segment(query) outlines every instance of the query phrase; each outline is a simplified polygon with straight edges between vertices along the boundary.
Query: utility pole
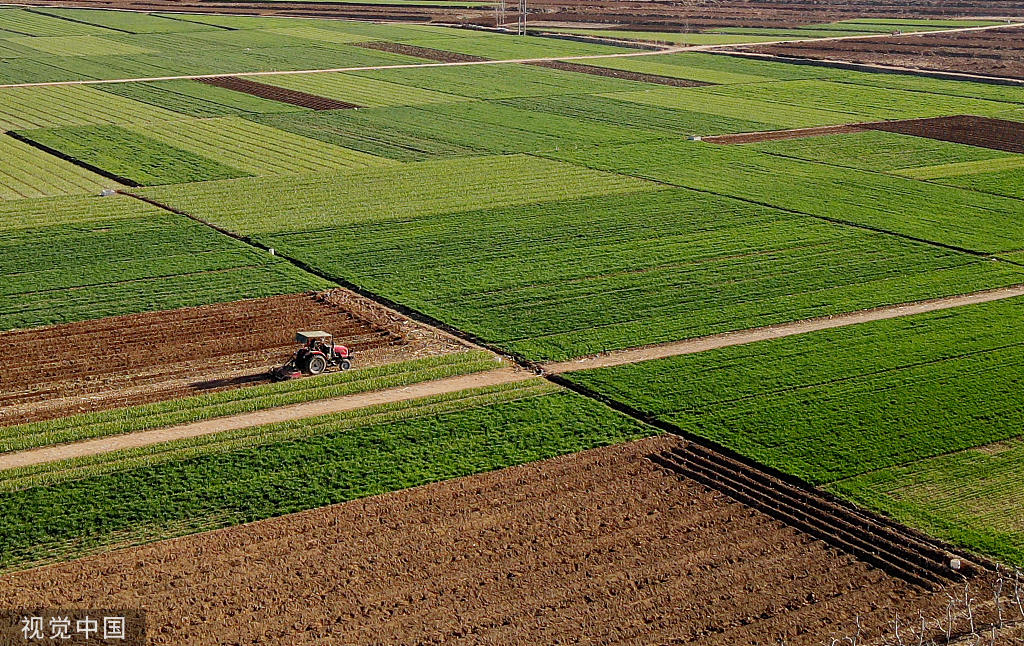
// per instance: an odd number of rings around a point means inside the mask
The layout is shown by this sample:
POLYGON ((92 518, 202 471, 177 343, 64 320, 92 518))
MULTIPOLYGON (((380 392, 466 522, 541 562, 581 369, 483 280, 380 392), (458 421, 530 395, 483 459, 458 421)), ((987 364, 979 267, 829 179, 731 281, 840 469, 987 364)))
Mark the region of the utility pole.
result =
POLYGON ((519 16, 517 33, 520 35, 526 35, 526 20, 527 4, 526 0, 519 0, 519 16))
POLYGON ((499 0, 495 6, 496 14, 496 27, 500 28, 504 26, 506 21, 506 0, 499 0))

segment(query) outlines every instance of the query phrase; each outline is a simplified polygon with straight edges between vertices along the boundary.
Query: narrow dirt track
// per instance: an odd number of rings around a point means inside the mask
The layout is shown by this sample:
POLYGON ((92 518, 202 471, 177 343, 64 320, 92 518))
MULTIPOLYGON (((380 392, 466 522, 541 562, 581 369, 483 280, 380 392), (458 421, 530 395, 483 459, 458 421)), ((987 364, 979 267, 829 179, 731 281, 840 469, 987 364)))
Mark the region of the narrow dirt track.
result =
POLYGON ((798 321, 790 323, 719 334, 639 348, 618 351, 561 362, 543 364, 542 369, 549 374, 558 374, 581 370, 610 367, 669 357, 696 353, 721 348, 853 325, 868 322, 902 317, 929 312, 1017 297, 1024 296, 1024 284, 984 291, 958 296, 948 297, 798 321))
POLYGON ((508 367, 502 369, 423 382, 407 386, 314 401, 169 427, 34 449, 0 455, 0 470, 22 467, 106 453, 123 449, 138 448, 160 443, 275 423, 310 418, 382 404, 401 402, 435 395, 452 393, 474 388, 511 383, 539 377, 529 372, 508 367))
MULTIPOLYGON (((818 38, 793 38, 774 41, 717 45, 673 46, 662 49, 610 54, 602 54, 571 56, 448 62, 349 67, 301 70, 233 72, 229 73, 130 78, 42 82, 11 84, 0 84, 0 89, 24 87, 39 87, 73 85, 86 85, 177 80, 194 80, 236 77, 252 77, 341 72, 438 67, 449 67, 504 64, 530 64, 552 62, 628 58, 686 52, 711 52, 721 49, 725 49, 808 42, 825 42, 852 39, 871 39, 877 37, 891 37, 891 34, 880 34, 818 38)), ((915 33, 919 35, 938 33, 953 33, 1006 27, 1006 25, 958 28, 915 33)), ((773 58, 767 55, 749 54, 744 52, 743 56, 761 56, 773 58)), ((879 64, 878 69, 887 68, 879 64)))

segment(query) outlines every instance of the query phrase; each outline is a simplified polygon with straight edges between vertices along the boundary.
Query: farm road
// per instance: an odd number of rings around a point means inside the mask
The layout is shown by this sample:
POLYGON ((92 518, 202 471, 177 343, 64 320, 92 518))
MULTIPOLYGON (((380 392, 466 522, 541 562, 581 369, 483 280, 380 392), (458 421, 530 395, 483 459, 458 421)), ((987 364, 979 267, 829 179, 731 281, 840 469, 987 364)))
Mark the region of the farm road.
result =
MULTIPOLYGON (((605 59, 629 58, 687 52, 713 52, 720 49, 726 50, 747 47, 807 42, 824 42, 853 39, 867 39, 893 37, 891 33, 819 38, 792 38, 764 42, 709 45, 683 45, 624 53, 514 59, 403 64, 299 70, 232 72, 215 74, 84 80, 0 84, 0 89, 31 87, 86 85, 179 80, 195 80, 231 77, 253 77, 340 72, 370 71, 396 69, 506 64, 521 64, 566 61, 579 61, 605 59)), ((914 32, 915 35, 977 31, 1008 27, 1007 23, 976 27, 967 27, 929 31, 914 32)), ((895 70, 900 68, 878 65, 879 69, 895 70)), ((970 76, 960 73, 956 76, 970 76)))
MULTIPOLYGON (((0 455, 0 470, 36 465, 262 425, 304 419, 377 405, 405 401, 475 388, 542 378, 530 371, 515 366, 500 369, 431 381, 401 387, 314 401, 176 426, 9 453, 0 455)), ((630 349, 537 366, 542 374, 555 375, 581 370, 610 367, 687 354, 881 320, 1024 296, 1024 283, 1018 285, 955 296, 866 310, 690 339, 681 341, 630 349)))

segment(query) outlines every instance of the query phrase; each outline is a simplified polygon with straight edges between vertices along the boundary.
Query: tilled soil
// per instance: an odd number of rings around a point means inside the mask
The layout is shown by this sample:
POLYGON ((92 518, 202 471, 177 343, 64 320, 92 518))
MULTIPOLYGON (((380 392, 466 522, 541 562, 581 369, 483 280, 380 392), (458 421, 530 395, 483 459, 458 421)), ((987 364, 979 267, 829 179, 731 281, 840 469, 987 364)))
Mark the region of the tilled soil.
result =
POLYGON ((459 344, 446 336, 420 326, 342 289, 319 294, 298 294, 110 318, 34 329, 0 333, 0 347, 4 348, 4 365, 0 375, 0 425, 52 418, 265 382, 268 368, 285 363, 296 348, 294 332, 309 329, 329 331, 356 352, 357 367, 453 351, 459 344))
POLYGON ((832 40, 819 43, 806 42, 749 47, 749 51, 789 57, 896 66, 925 70, 945 71, 1024 79, 1024 26, 990 30, 953 32, 946 34, 903 35, 886 38, 832 40))
POLYGON ((922 137, 1016 153, 1024 153, 1024 123, 999 119, 964 115, 960 116, 906 120, 865 124, 866 128, 922 137))
POLYGON ((315 110, 357 109, 359 105, 303 92, 230 76, 198 78, 198 81, 206 84, 241 92, 259 97, 315 110))
POLYGON ((906 618, 919 609, 938 614, 946 602, 836 552, 766 516, 656 467, 646 456, 681 445, 678 439, 662 437, 596 450, 231 528, 0 577, 0 606, 144 607, 153 644, 493 643, 699 643, 703 645, 777 644, 818 645, 861 618, 865 640, 880 631, 896 609, 906 618))

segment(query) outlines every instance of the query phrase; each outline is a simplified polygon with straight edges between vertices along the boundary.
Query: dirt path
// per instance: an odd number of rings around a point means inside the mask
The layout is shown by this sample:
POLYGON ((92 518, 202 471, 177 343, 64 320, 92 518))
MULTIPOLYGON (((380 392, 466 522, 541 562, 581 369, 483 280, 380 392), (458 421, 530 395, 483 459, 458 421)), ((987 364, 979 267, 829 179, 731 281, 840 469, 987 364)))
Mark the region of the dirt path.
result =
POLYGON ((719 334, 656 345, 611 352, 562 362, 543 364, 542 369, 549 374, 558 374, 580 370, 611 367, 651 360, 695 353, 721 348, 853 325, 866 322, 883 320, 1005 299, 1024 296, 1024 284, 961 295, 810 319, 777 325, 719 334))
MULTIPOLYGON (((509 367, 491 371, 419 383, 407 386, 309 402, 176 426, 34 449, 0 455, 0 470, 15 468, 98 454, 268 424, 308 418, 382 404, 400 402, 435 395, 459 392, 467 389, 516 382, 538 377, 527 370, 509 367)), ((941 310, 1004 299, 1024 296, 1024 284, 969 294, 904 304, 690 339, 657 345, 623 350, 561 362, 543 363, 540 367, 544 374, 554 375, 581 370, 611 367, 651 360, 689 354, 823 330, 941 310)))
MULTIPOLYGON (((211 74, 109 79, 80 80, 10 84, 0 84, 0 89, 27 87, 106 84, 136 82, 212 79, 228 77, 252 77, 323 73, 435 67, 447 67, 481 65, 541 63, 548 62, 628 58, 686 52, 712 52, 716 50, 804 42, 824 42, 853 39, 869 39, 893 36, 888 34, 879 34, 817 38, 794 38, 752 43, 737 43, 714 45, 690 45, 672 46, 661 49, 609 54, 472 61, 404 64, 279 71, 257 71, 211 74)), ((977 31, 999 28, 1007 28, 1006 24, 992 26, 972 27, 915 32, 915 35, 977 31)), ((762 55, 767 58, 775 58, 768 55, 762 55)), ((887 67, 879 65, 880 70, 887 67)))
POLYGON ((538 377, 529 371, 509 367, 496 370, 435 380, 394 388, 320 400, 196 422, 188 424, 45 447, 0 455, 0 470, 22 467, 105 453, 257 426, 314 417, 382 404, 401 402, 436 395, 458 392, 469 389, 515 382, 538 377))

